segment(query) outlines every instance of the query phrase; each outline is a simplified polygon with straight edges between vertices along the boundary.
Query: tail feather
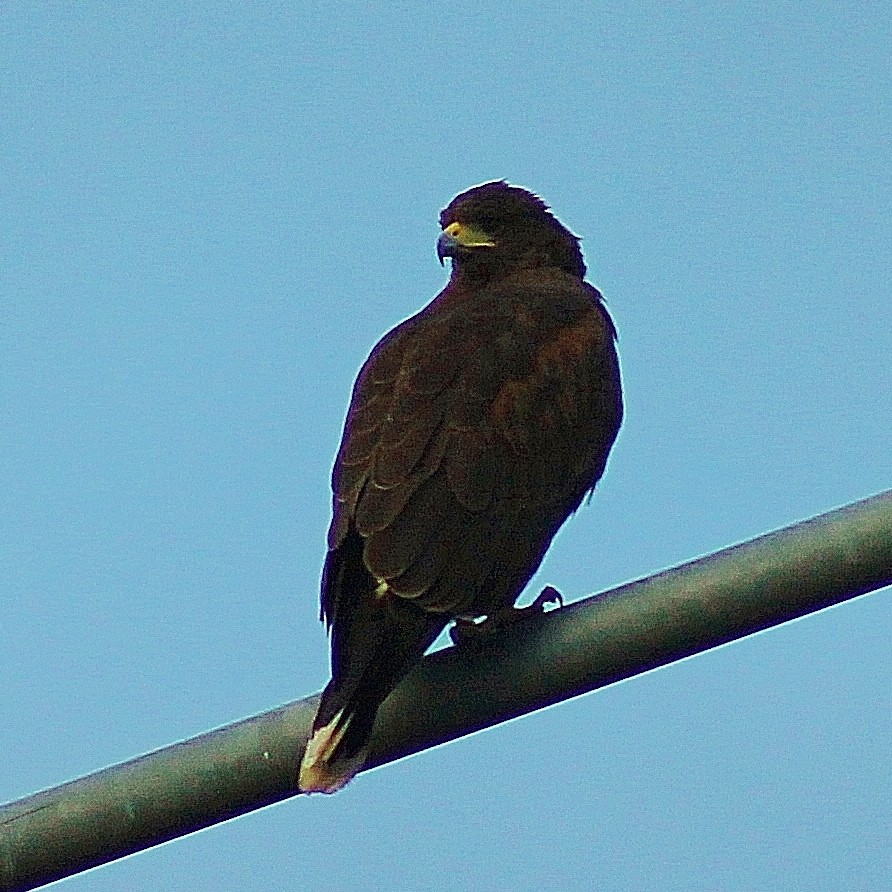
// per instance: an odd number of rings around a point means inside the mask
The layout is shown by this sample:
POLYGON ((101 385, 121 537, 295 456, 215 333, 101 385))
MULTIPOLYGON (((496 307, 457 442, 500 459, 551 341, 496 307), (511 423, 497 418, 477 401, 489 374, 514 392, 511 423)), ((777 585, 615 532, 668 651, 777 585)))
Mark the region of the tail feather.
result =
POLYGON ((378 708, 393 689, 423 655, 448 622, 448 617, 429 613, 393 595, 361 598, 347 614, 340 613, 332 629, 332 679, 323 693, 299 772, 299 786, 302 791, 333 793, 340 789, 362 769, 368 754, 368 745, 378 708))
POLYGON ((367 756, 367 748, 362 747, 351 758, 334 761, 333 757, 350 723, 350 716, 345 716, 342 708, 329 723, 315 730, 307 745, 299 773, 299 788, 305 792, 318 792, 335 793, 350 781, 361 768, 367 756))

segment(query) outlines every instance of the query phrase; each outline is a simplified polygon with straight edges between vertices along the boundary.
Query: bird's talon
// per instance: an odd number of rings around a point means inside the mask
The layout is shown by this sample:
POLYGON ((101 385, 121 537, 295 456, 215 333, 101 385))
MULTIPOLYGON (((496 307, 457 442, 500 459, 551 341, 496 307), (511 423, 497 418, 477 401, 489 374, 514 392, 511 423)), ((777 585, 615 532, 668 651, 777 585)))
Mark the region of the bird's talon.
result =
POLYGON ((564 600, 562 595, 554 586, 546 585, 539 595, 529 607, 534 608, 544 613, 546 605, 555 604, 559 608, 564 607, 564 600))
POLYGON ((519 608, 511 607, 492 613, 481 621, 462 619, 456 619, 449 632, 450 638, 455 646, 460 646, 479 643, 491 635, 497 633, 530 616, 545 612, 546 605, 556 604, 559 608, 564 606, 564 598, 557 589, 550 585, 545 587, 537 598, 528 606, 519 608))

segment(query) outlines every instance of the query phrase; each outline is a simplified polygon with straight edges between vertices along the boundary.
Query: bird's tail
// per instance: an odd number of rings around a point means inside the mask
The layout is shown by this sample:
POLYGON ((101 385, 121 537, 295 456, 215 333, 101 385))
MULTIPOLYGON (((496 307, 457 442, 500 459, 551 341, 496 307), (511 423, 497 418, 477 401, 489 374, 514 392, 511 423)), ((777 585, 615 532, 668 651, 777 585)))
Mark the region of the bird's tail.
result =
POLYGON ((338 615, 332 630, 332 679, 323 692, 310 737, 300 766, 298 783, 301 791, 334 793, 348 783, 363 766, 368 754, 368 745, 377 710, 391 691, 421 657, 447 624, 448 617, 429 613, 393 595, 365 599, 346 616, 338 615))

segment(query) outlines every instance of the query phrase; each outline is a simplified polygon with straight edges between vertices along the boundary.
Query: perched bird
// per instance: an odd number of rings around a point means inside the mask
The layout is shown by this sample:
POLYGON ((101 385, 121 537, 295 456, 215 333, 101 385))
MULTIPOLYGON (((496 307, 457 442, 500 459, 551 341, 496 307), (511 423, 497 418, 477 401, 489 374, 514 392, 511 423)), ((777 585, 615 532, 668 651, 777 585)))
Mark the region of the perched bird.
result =
POLYGON ((557 530, 599 481, 622 420, 622 402, 614 327, 598 291, 584 280, 586 269, 577 238, 558 221, 537 195, 499 180, 477 186, 457 196, 440 215, 439 259, 452 258, 449 284, 429 305, 384 336, 367 359, 356 381, 333 474, 333 511, 322 581, 321 614, 331 633, 332 680, 325 687, 298 775, 302 791, 336 792, 362 768, 377 708, 451 620, 504 616, 535 572, 557 530))

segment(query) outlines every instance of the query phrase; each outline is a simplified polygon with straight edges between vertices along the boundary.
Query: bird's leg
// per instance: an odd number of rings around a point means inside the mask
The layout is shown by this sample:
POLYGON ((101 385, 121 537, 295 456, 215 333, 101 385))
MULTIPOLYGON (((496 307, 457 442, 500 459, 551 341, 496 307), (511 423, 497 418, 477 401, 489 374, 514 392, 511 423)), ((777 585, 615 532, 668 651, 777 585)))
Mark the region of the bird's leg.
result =
POLYGON ((499 632, 519 621, 533 615, 544 613, 546 605, 555 604, 562 608, 564 602, 561 593, 552 586, 548 584, 531 604, 523 608, 509 607, 498 610, 490 614, 480 623, 472 620, 456 619, 450 631, 450 637, 454 644, 459 646, 474 642, 481 642, 491 635, 499 632))

